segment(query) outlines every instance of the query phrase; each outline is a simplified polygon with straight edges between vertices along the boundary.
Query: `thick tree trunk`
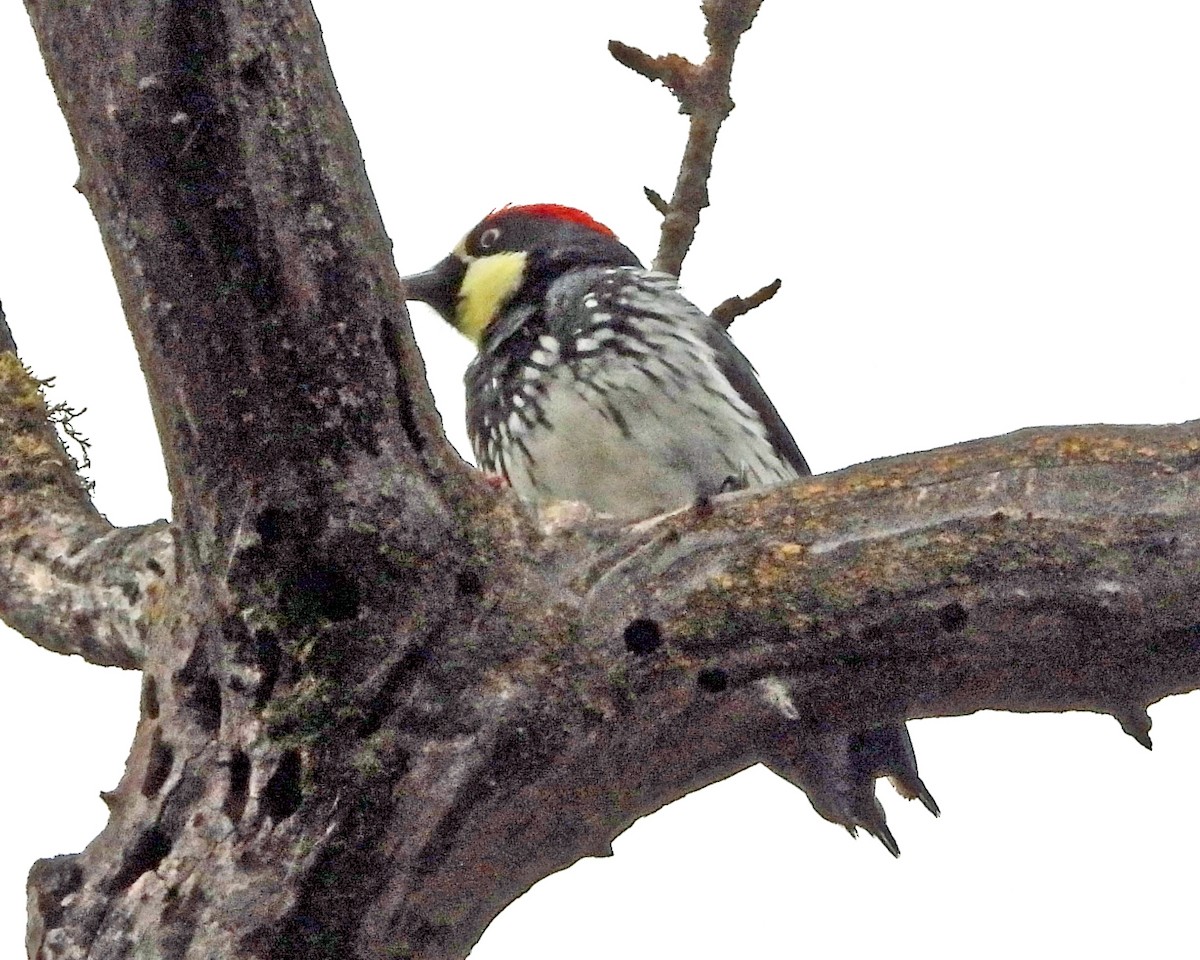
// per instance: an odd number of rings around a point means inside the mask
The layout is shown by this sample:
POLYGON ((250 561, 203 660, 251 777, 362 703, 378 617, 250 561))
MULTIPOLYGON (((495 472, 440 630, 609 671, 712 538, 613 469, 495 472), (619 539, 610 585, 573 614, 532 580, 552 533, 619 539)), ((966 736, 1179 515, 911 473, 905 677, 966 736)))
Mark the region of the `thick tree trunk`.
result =
MULTIPOLYGON (((1200 428, 1053 428, 870 464, 624 529, 564 523, 540 530, 509 497, 478 483, 441 437, 376 207, 307 2, 26 2, 82 161, 81 185, 98 219, 151 390, 175 502, 174 526, 114 534, 80 507, 86 498, 25 443, 0 446, 0 517, 23 524, 20 538, 0 533, 0 608, 8 619, 52 596, 63 614, 17 619, 32 639, 143 669, 142 719, 107 827, 83 854, 39 862, 30 877, 31 957, 462 958, 498 911, 540 878, 608 845, 634 818, 759 760, 804 788, 822 815, 890 839, 872 792, 882 774, 931 805, 910 756, 904 720, 985 709, 1107 711, 1146 741, 1150 701, 1200 685, 1200 428), (62 625, 76 601, 106 619, 106 653, 62 625), (102 575, 57 560, 101 542, 113 585, 87 592, 102 575)), ((0 415, 33 401, 12 361, 0 370, 0 415)))

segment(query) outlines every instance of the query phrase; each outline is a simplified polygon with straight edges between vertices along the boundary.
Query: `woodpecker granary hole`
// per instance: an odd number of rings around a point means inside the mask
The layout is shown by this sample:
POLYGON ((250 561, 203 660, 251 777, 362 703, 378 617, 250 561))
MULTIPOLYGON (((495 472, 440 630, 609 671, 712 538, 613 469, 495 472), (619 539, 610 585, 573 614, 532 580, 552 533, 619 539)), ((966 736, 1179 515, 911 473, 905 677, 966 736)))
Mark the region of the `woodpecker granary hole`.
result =
POLYGON ((267 508, 260 513, 255 522, 255 529, 264 547, 270 547, 285 540, 292 541, 304 538, 312 526, 311 521, 297 512, 276 508, 267 508))
POLYGON ((207 674, 197 679, 191 687, 185 687, 182 700, 190 708, 197 724, 207 733, 216 733, 220 728, 222 709, 220 688, 215 678, 207 674))
POLYGON ((161 730, 157 728, 153 735, 147 764, 147 768, 141 790, 144 797, 152 797, 160 791, 168 778, 173 767, 174 755, 173 749, 163 741, 161 730))
POLYGON ((239 78, 246 87, 253 89, 260 89, 266 85, 267 55, 260 52, 241 68, 239 72, 239 78))
POLYGON ((224 811, 231 821, 236 823, 240 820, 245 807, 251 770, 251 763, 247 754, 240 750, 236 750, 231 757, 229 765, 229 788, 223 804, 224 811))
POLYGON ((262 798, 264 812, 277 823, 292 815, 299 807, 302 800, 301 777, 302 766, 299 752, 291 749, 282 756, 278 766, 265 787, 262 798))
POLYGON ((142 875, 156 868, 171 850, 171 840, 166 833, 157 827, 152 827, 139 837, 130 850, 121 869, 114 875, 108 885, 108 892, 115 895, 126 889, 142 875))
POLYGON ((456 588, 459 596, 470 597, 477 597, 483 593, 483 582, 479 574, 471 570, 465 570, 458 573, 456 579, 456 588))
POLYGON ((320 618, 333 622, 338 622, 353 619, 358 613, 360 602, 359 586, 343 571, 333 566, 314 565, 297 573, 292 581, 284 586, 282 600, 289 615, 298 620, 309 621, 320 618))
POLYGON ((38 878, 37 906, 45 920, 46 929, 55 929, 60 925, 65 909, 63 905, 68 896, 81 888, 84 881, 83 870, 68 857, 60 857, 53 860, 42 860, 35 865, 31 874, 31 883, 34 877, 38 878))
POLYGON ((964 626, 970 617, 964 607, 957 602, 951 602, 938 610, 938 619, 941 626, 946 632, 956 632, 964 626))
POLYGON ((646 618, 638 618, 631 621, 626 627, 623 635, 626 649, 635 654, 644 655, 652 652, 662 645, 663 641, 660 627, 656 621, 646 618))
POLYGON ((143 682, 141 696, 141 712, 144 717, 152 720, 158 718, 160 709, 157 687, 157 682, 153 675, 145 675, 143 682))
POLYGON ((275 634, 267 629, 255 632, 253 639, 253 650, 260 672, 260 680, 254 695, 256 708, 262 708, 269 699, 272 694, 280 672, 281 662, 281 655, 279 643, 275 634))
POLYGON ((220 729, 222 708, 220 687, 210 670, 205 643, 196 645, 184 666, 173 674, 172 682, 180 703, 189 711, 192 720, 206 733, 212 734, 220 729))
POLYGON ((707 668, 700 671, 697 678, 697 684, 704 691, 708 693, 720 693, 727 689, 729 681, 728 674, 721 668, 707 668))

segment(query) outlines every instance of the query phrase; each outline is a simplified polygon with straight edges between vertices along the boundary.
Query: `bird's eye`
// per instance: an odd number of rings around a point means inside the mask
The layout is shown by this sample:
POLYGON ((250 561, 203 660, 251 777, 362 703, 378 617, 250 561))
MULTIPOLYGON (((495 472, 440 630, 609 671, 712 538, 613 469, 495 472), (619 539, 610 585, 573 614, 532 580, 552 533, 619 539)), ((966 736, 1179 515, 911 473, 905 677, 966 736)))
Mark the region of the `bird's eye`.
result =
POLYGON ((498 228, 492 227, 482 232, 478 239, 478 247, 483 250, 491 249, 499 240, 501 232, 498 228))

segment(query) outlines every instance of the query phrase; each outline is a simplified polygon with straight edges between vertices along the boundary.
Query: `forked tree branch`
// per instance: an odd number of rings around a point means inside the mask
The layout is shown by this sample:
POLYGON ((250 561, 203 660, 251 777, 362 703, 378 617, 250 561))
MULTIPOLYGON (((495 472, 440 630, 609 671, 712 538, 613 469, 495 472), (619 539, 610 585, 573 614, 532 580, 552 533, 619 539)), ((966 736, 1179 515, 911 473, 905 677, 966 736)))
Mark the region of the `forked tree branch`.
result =
POLYGON ((21 365, 4 314, 0 309, 0 619, 54 653, 77 654, 96 664, 137 668, 144 658, 144 624, 149 610, 172 581, 173 545, 166 523, 117 531, 97 512, 55 430, 39 382, 21 365))
POLYGON ((763 0, 706 0, 700 5, 706 19, 705 35, 710 51, 703 64, 694 64, 675 53, 656 57, 616 40, 609 42, 609 52, 620 63, 652 81, 661 81, 679 101, 680 112, 689 116, 689 133, 671 202, 664 204, 662 196, 647 188, 648 199, 664 216, 658 252, 653 267, 678 277, 698 225, 701 210, 709 204, 707 181, 711 174, 713 152, 721 125, 734 107, 729 88, 735 54, 742 35, 750 28, 763 0))
MULTIPOLYGON (((679 111, 689 117, 689 132, 671 201, 649 187, 643 188, 648 201, 663 216, 659 247, 652 267, 678 277, 695 236, 702 210, 709 205, 708 182, 712 172, 713 154, 721 126, 735 106, 729 89, 735 56, 742 35, 750 29, 763 0, 706 0, 700 5, 706 21, 705 35, 710 51, 703 64, 694 64, 675 53, 656 57, 614 39, 607 47, 616 61, 652 81, 661 81, 679 101, 679 111)), ((746 298, 730 297, 711 312, 724 327, 770 298, 779 290, 779 279, 746 298)))
MULTIPOLYGON (((711 511, 688 511, 628 528, 585 527, 527 547, 537 565, 513 567, 487 588, 472 630, 443 623, 419 645, 364 646, 350 623, 316 645, 306 679, 240 723, 254 734, 233 768, 264 769, 247 796, 216 741, 181 768, 178 729, 145 738, 115 798, 118 824, 130 809, 155 828, 152 847, 103 845, 77 859, 44 864, 33 877, 38 890, 59 890, 70 874, 73 909, 48 913, 68 942, 93 942, 96 932, 78 924, 118 896, 140 904, 129 920, 143 939, 188 943, 189 955, 317 957, 311 932, 323 930, 342 956, 461 958, 497 912, 535 881, 583 856, 598 856, 634 818, 759 760, 805 790, 819 812, 836 822, 865 827, 893 847, 873 792, 876 776, 895 776, 904 793, 925 798, 900 724, 907 719, 996 709, 1104 711, 1148 745, 1148 704, 1199 685, 1200 423, 1160 428, 1054 428, 881 461, 779 488, 717 499, 711 511), (255 911, 210 895, 228 883, 259 890, 255 911), (271 740, 285 748, 282 760, 271 762, 271 740)), ((187 670, 158 672, 156 709, 182 718, 196 712, 187 670)))

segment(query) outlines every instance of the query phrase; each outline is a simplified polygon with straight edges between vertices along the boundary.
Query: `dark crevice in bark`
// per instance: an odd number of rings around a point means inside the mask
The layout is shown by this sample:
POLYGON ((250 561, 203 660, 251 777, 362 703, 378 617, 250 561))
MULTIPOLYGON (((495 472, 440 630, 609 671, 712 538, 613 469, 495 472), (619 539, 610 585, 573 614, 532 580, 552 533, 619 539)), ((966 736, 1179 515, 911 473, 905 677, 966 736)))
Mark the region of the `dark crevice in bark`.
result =
POLYGON ((241 820, 246 805, 251 771, 251 762, 249 756, 241 750, 234 750, 229 763, 229 784, 223 805, 224 813, 234 825, 241 820))
POLYGON ((143 677, 141 699, 141 715, 148 720, 158 719, 159 714, 159 702, 156 678, 148 674, 143 677))
POLYGON ((195 647, 186 663, 172 680, 180 705, 186 709, 189 719, 208 735, 214 734, 220 729, 222 710, 220 685, 212 673, 210 652, 219 642, 219 636, 215 630, 208 629, 202 632, 202 639, 195 647))
POLYGON ((186 694, 182 700, 183 704, 191 711, 193 720, 204 733, 212 735, 217 733, 221 727, 222 706, 220 685, 215 677, 207 674, 197 678, 185 687, 186 694))
POLYGON ((142 792, 145 797, 151 797, 157 794, 165 784, 171 772, 174 762, 174 750, 163 741, 161 730, 155 730, 150 749, 150 757, 148 761, 146 773, 142 785, 142 792))
POLYGON ((111 896, 115 896, 123 892, 144 874, 157 868, 170 851, 172 843, 171 838, 157 826, 151 826, 140 834, 132 843, 124 855, 123 860, 119 868, 112 876, 107 886, 107 893, 111 896))
POLYGON ((252 642, 253 656, 261 678, 253 692, 253 706, 259 710, 271 699, 282 668, 282 657, 278 637, 268 630, 259 630, 253 634, 252 642))
POLYGON ((271 960, 333 960, 354 955, 353 945, 357 931, 351 915, 355 905, 374 899, 385 882, 386 872, 379 869, 381 854, 387 843, 381 827, 390 820, 393 805, 387 797, 388 791, 382 782, 358 791, 352 808, 348 811, 337 836, 327 845, 313 866, 301 891, 298 904, 276 930, 255 939, 254 947, 271 960))
POLYGON ((396 391, 400 424, 407 439, 416 453, 425 453, 426 435, 413 405, 420 391, 414 389, 414 384, 410 382, 409 364, 399 347, 399 337, 413 338, 406 314, 403 318, 391 317, 385 329, 382 345, 396 376, 396 391))
POLYGON ((729 685, 729 674, 721 668, 711 667, 699 671, 696 682, 700 689, 709 694, 717 694, 725 691, 729 685))
POLYGON ((264 813, 277 823, 291 816, 298 810, 303 799, 302 778, 302 761, 298 750, 289 750, 283 754, 276 769, 267 782, 262 795, 262 802, 264 813))

